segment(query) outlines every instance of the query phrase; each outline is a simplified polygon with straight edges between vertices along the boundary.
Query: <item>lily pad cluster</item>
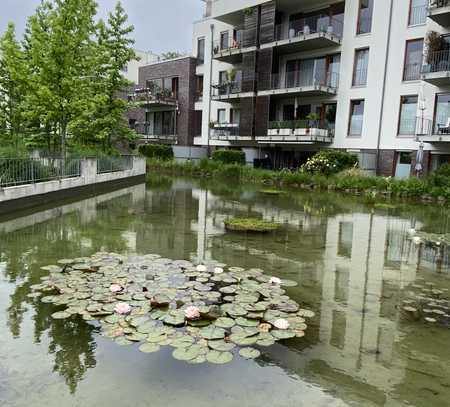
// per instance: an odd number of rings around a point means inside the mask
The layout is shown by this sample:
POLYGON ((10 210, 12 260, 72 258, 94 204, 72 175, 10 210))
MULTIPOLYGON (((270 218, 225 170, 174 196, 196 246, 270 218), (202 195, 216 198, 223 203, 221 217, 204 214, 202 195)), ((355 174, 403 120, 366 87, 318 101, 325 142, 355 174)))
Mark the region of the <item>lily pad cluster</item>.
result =
POLYGON ((403 300, 402 307, 402 312, 409 320, 420 321, 429 324, 446 327, 450 327, 450 299, 448 295, 448 289, 443 288, 439 288, 430 282, 423 282, 423 284, 413 284, 407 294, 407 298, 403 300))
POLYGON ((218 364, 228 363, 237 355, 247 359, 257 358, 260 354, 260 348, 273 345, 277 341, 304 336, 307 326, 304 319, 314 317, 314 312, 304 309, 287 296, 284 287, 295 286, 295 282, 265 275, 261 269, 245 269, 212 262, 206 265, 197 265, 185 260, 172 260, 155 255, 127 257, 114 253, 101 252, 89 257, 59 260, 58 265, 42 267, 50 273, 39 284, 32 286, 31 297, 40 297, 42 302, 54 304, 56 310, 51 316, 57 320, 80 316, 87 321, 100 321, 103 336, 111 338, 119 345, 138 343, 140 351, 147 353, 158 352, 162 346, 171 346, 173 358, 191 363, 208 362, 218 364))
POLYGON ((224 221, 225 229, 232 231, 245 232, 252 232, 265 233, 273 231, 278 229, 281 226, 277 223, 266 221, 262 219, 256 218, 231 218, 224 221))

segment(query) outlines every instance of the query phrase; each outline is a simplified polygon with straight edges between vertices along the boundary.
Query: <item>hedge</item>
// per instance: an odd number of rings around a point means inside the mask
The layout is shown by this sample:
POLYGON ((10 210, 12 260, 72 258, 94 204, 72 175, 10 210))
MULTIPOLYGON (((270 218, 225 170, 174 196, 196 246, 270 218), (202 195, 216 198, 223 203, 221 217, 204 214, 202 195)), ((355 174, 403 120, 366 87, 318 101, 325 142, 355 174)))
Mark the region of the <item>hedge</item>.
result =
POLYGON ((245 163, 245 154, 243 151, 237 150, 215 150, 212 156, 213 161, 222 162, 220 163, 227 164, 237 164, 244 165, 245 163))
POLYGON ((148 158, 153 158, 163 160, 170 160, 174 158, 173 148, 169 145, 149 144, 144 144, 139 147, 139 153, 143 155, 148 158))

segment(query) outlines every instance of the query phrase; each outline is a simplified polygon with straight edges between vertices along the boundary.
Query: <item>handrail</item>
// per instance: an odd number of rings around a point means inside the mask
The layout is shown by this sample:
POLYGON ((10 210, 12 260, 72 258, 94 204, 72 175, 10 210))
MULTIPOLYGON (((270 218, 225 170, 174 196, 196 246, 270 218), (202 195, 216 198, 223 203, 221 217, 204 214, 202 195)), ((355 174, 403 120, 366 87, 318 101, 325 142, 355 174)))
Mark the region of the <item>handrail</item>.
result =
POLYGON ((450 50, 446 50, 432 51, 426 55, 426 64, 422 66, 421 73, 430 73, 439 72, 450 71, 450 50))
POLYGON ((271 89, 286 89, 298 87, 321 86, 337 89, 339 85, 339 72, 313 71, 305 70, 303 71, 293 71, 284 73, 283 75, 279 74, 272 74, 271 83, 271 89))

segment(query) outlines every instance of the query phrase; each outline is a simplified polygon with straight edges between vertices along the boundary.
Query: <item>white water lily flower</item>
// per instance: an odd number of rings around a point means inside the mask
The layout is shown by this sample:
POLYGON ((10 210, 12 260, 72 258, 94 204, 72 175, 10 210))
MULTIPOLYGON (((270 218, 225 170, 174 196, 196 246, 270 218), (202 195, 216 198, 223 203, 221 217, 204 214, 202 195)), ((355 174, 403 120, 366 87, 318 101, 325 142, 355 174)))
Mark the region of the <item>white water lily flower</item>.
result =
POLYGON ((416 230, 413 228, 412 227, 409 231, 410 236, 411 235, 415 235, 416 234, 416 230))
POLYGON ((280 285, 282 282, 283 281, 279 278, 275 277, 271 277, 269 281, 270 284, 276 285, 280 285))
POLYGON ((129 304, 125 303, 119 303, 115 305, 114 311, 117 313, 121 315, 125 315, 130 313, 132 308, 131 307, 129 304))
POLYGON ((123 289, 123 287, 119 284, 112 284, 110 287, 110 291, 113 293, 117 293, 122 291, 123 289))
POLYGON ((421 242, 421 238, 418 236, 414 236, 413 241, 415 244, 420 244, 421 242))
POLYGON ((287 330, 289 327, 289 323, 287 320, 283 319, 278 319, 274 321, 273 324, 277 329, 283 330, 287 330))
POLYGON ((201 315, 200 316, 200 311, 198 307, 192 306, 190 306, 186 308, 185 313, 185 317, 188 319, 192 320, 199 319, 201 315))
POLYGON ((201 265, 197 265, 196 270, 199 272, 205 272, 207 271, 207 267, 205 265, 199 264, 201 265))
POLYGON ((220 274, 224 272, 223 268, 219 267, 215 267, 214 269, 214 273, 216 274, 220 274))

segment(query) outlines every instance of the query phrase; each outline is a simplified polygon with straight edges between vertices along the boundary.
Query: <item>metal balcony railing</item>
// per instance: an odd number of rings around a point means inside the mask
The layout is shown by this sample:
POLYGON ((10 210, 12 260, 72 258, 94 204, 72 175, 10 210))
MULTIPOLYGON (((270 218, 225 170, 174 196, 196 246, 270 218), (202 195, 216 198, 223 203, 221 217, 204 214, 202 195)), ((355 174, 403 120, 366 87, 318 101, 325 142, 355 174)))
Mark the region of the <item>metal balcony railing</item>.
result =
POLYGON ((288 39, 292 39, 316 33, 326 33, 341 38, 343 33, 343 24, 341 21, 327 15, 321 15, 313 16, 304 18, 290 22, 289 25, 281 24, 275 26, 275 40, 278 41, 288 39))
POLYGON ((339 83, 339 75, 337 72, 315 71, 294 71, 288 72, 282 75, 278 74, 272 74, 271 83, 271 89, 286 89, 300 87, 312 87, 323 86, 337 90, 339 83))
POLYGON ((227 96, 235 94, 241 93, 243 88, 243 83, 242 79, 237 81, 227 81, 216 85, 212 85, 212 92, 213 96, 227 96))
POLYGON ((156 127, 152 126, 150 122, 143 122, 141 123, 137 123, 134 128, 137 134, 145 137, 143 138, 152 138, 164 140, 176 140, 176 137, 173 124, 169 126, 165 125, 162 127, 156 127))
POLYGON ((243 48, 245 43, 245 46, 252 46, 256 45, 254 41, 250 41, 248 40, 244 42, 245 34, 244 30, 241 29, 234 32, 234 34, 231 30, 228 34, 213 42, 213 51, 214 57, 222 52, 227 51, 239 50, 243 48))
POLYGON ((102 157, 97 159, 97 174, 116 172, 130 170, 133 168, 133 156, 121 156, 117 157, 102 157))
POLYGON ((214 126, 211 130, 211 137, 214 138, 219 138, 238 137, 240 134, 240 129, 239 124, 235 123, 221 123, 214 125, 214 126))
POLYGON ((0 188, 20 185, 31 184, 66 178, 81 177, 81 159, 67 159, 63 160, 59 158, 0 158, 0 188))
POLYGON ((274 121, 270 121, 268 125, 268 129, 294 129, 292 130, 299 129, 318 129, 329 130, 334 128, 334 125, 326 120, 312 120, 304 119, 302 120, 294 120, 274 121))
POLYGON ((426 58, 426 64, 422 68, 422 73, 445 72, 450 70, 450 50, 442 50, 436 51, 429 52, 426 58))
POLYGON ((430 0, 429 4, 429 8, 432 9, 436 9, 450 6, 450 0, 430 0))

